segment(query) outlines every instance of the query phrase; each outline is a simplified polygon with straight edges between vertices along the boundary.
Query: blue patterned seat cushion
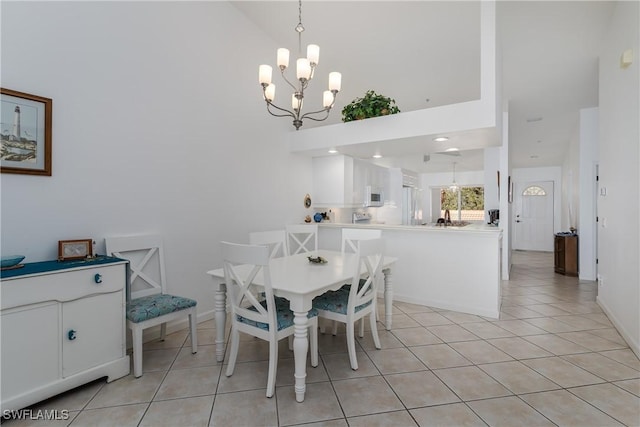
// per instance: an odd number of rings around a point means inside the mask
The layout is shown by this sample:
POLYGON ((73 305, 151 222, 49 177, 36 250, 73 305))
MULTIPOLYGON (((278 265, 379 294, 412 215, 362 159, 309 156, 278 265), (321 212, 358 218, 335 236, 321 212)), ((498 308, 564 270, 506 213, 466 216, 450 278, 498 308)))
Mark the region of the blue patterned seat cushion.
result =
MULTIPOLYGON (((351 287, 351 284, 345 284, 339 289, 342 290, 349 292, 351 287)), ((366 280, 367 279, 360 279, 359 284, 359 289, 358 289, 359 291, 364 284, 365 284, 366 280)))
MULTIPOLYGON (((294 314, 290 309, 290 302, 285 298, 275 297, 275 301, 277 321, 277 327, 278 331, 289 327, 293 325, 294 314)), ((267 323, 257 322, 238 315, 237 320, 243 323, 257 327, 264 330, 269 330, 269 326, 267 323)), ((318 316, 318 311, 312 308, 308 313, 307 317, 312 318, 318 316)), ((261 305, 266 308, 266 301, 261 301, 261 305)), ((249 310, 256 311, 257 310, 254 306, 248 308, 249 310)))
MULTIPOLYGON (((313 299, 313 308, 347 315, 347 310, 349 295, 349 290, 344 290, 344 286, 336 291, 329 291, 313 299)), ((356 307, 354 312, 357 312, 370 305, 371 301, 356 307)))
POLYGON ((159 317, 166 314, 196 306, 197 301, 188 298, 164 294, 157 294, 149 296, 133 299, 127 304, 126 315, 127 319, 134 323, 138 323, 147 320, 159 317))

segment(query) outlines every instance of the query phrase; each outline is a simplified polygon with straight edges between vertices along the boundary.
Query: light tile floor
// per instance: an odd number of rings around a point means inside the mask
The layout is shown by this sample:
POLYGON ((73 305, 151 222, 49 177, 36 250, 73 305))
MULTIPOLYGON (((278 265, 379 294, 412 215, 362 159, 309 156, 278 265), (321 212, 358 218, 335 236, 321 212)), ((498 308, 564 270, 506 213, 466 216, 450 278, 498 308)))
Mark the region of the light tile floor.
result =
POLYGON ((399 302, 394 303, 393 328, 390 332, 379 326, 382 350, 375 350, 369 332, 358 343, 359 371, 350 370, 344 335, 320 335, 321 362, 317 368, 308 368, 306 402, 295 403, 293 387, 293 360, 284 340, 281 345, 276 395, 272 398, 265 397, 268 350, 262 341, 247 337, 241 344, 235 375, 226 378, 223 366, 215 362, 213 320, 198 325, 199 352, 191 356, 187 330, 171 334, 166 341, 145 344, 144 375, 138 379, 129 376, 108 384, 101 379, 36 405, 32 409, 69 409, 70 420, 55 422, 11 420, 6 425, 137 426, 278 426, 301 425, 328 426, 601 426, 640 426, 640 362, 595 302, 596 284, 554 274, 552 253, 515 252, 511 280, 503 283, 501 316, 499 320, 399 302))

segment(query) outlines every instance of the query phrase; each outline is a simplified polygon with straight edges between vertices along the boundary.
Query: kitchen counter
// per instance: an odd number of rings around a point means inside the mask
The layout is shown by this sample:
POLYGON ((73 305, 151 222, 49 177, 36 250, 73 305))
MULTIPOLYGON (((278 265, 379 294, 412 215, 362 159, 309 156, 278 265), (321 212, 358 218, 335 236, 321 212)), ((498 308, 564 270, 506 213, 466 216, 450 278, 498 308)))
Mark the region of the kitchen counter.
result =
POLYGON ((500 299, 502 229, 486 224, 476 223, 461 227, 442 227, 433 225, 421 226, 374 224, 345 224, 324 222, 319 224, 319 248, 341 250, 341 228, 373 228, 382 230, 382 236, 385 241, 385 254, 398 258, 393 277, 394 300, 467 313, 498 319, 500 299))
POLYGON ((419 225, 386 224, 382 223, 371 223, 367 224, 353 223, 343 223, 321 222, 318 223, 319 227, 340 228, 371 228, 385 230, 400 230, 415 231, 448 232, 452 231, 459 232, 486 233, 488 232, 501 234, 502 230, 498 227, 483 223, 473 223, 463 226, 436 226, 435 224, 419 225))

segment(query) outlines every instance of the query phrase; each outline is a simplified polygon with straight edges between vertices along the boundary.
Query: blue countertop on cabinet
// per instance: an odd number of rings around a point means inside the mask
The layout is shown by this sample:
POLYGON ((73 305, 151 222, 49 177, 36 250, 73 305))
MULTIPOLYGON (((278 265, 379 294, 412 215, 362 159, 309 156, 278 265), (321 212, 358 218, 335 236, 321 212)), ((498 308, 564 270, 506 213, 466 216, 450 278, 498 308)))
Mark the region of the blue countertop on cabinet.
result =
POLYGON ((2 270, 0 272, 0 279, 6 279, 34 274, 39 274, 54 271, 82 267, 88 267, 123 262, 127 262, 129 261, 119 258, 99 255, 90 259, 62 261, 55 260, 27 263, 22 264, 22 267, 2 270))

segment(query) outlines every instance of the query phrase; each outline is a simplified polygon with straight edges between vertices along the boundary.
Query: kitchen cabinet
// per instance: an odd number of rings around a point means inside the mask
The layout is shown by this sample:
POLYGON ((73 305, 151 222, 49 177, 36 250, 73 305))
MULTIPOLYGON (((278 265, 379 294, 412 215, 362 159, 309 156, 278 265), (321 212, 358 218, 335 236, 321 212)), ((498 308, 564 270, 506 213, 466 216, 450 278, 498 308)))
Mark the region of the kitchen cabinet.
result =
POLYGON ((555 272, 561 274, 572 276, 578 276, 578 236, 575 234, 556 234, 554 237, 554 264, 555 272))
POLYGON ((389 184, 388 169, 362 160, 343 155, 330 156, 313 158, 312 164, 313 170, 313 204, 317 207, 363 207, 365 194, 365 187, 370 186, 382 189, 384 194, 388 193, 389 184))
POLYGON ((314 207, 349 207, 354 206, 354 159, 348 156, 340 155, 335 156, 317 157, 312 160, 313 193, 312 197, 314 207))
POLYGON ((0 290, 2 295, 1 308, 1 393, 3 409, 20 409, 90 381, 106 376, 108 382, 129 374, 129 358, 126 353, 125 317, 127 261, 109 257, 99 257, 95 260, 59 262, 53 261, 25 264, 22 269, 2 271, 0 290))

